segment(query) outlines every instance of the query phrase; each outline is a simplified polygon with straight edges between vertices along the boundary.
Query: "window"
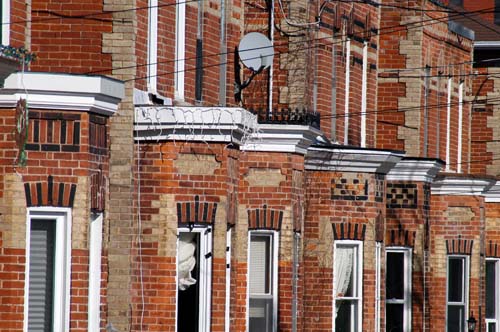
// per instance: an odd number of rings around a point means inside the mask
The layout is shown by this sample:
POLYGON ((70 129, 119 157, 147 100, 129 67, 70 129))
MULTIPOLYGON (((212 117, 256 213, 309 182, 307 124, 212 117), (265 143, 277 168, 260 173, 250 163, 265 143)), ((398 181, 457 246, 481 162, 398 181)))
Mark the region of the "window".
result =
POLYGON ((71 251, 70 239, 71 229, 70 210, 59 208, 44 209, 40 208, 31 208, 27 220, 27 249, 26 276, 25 303, 29 304, 25 308, 24 331, 39 331, 44 332, 69 330, 69 299, 71 251))
POLYGON ((99 331, 100 327, 100 312, 101 268, 102 235, 102 222, 103 218, 102 214, 93 214, 90 222, 89 241, 89 279, 88 302, 88 331, 99 331))
POLYGON ((334 331, 339 332, 350 332, 361 331, 362 325, 362 314, 361 310, 362 306, 362 245, 360 241, 336 241, 334 251, 334 331))
POLYGON ((495 0, 495 4, 494 19, 495 24, 500 24, 500 0, 495 0))
POLYGON ((209 227, 179 228, 178 233, 177 272, 177 331, 182 332, 186 331, 199 332, 206 332, 210 331, 211 293, 211 258, 212 242, 211 233, 212 229, 209 227))
POLYGON ((407 332, 411 330, 411 250, 403 248, 401 249, 391 248, 386 250, 386 331, 391 332, 407 332))
POLYGON ((463 0, 450 0, 450 5, 455 6, 463 7, 463 0))
POLYGON ((275 332, 277 329, 277 251, 278 247, 277 243, 277 233, 273 232, 266 232, 252 231, 249 235, 249 275, 248 279, 249 289, 249 327, 248 332, 275 332))
POLYGON ((500 301, 499 290, 499 269, 500 259, 487 259, 486 262, 486 318, 487 332, 496 332, 500 331, 499 320, 499 305, 500 301))
POLYGON ((0 13, 2 25, 1 23, 0 28, 0 32, 1 44, 5 45, 9 45, 10 43, 10 24, 5 24, 10 22, 10 0, 1 0, 0 9, 0 13))
POLYGON ((465 332, 467 326, 466 322, 468 285, 468 273, 469 269, 468 258, 467 256, 448 256, 447 277, 447 332, 465 332))

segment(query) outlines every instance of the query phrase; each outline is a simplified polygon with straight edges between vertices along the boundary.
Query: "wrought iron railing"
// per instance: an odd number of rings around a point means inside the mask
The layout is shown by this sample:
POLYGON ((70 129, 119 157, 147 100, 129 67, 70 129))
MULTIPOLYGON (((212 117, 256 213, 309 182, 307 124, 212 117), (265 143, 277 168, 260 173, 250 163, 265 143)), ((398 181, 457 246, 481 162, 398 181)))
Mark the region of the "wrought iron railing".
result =
POLYGON ((257 109, 259 110, 250 109, 249 111, 256 115, 259 123, 264 124, 277 124, 300 125, 306 125, 311 126, 315 128, 320 129, 320 115, 316 113, 303 109, 296 109, 284 108, 282 109, 276 109, 271 113, 265 109, 257 109))

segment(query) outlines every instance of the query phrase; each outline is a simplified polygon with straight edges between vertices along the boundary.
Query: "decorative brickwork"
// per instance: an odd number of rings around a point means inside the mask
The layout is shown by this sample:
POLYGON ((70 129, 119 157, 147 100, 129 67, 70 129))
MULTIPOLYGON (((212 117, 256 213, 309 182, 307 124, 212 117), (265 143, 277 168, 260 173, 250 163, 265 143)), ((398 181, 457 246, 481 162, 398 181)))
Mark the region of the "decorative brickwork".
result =
POLYGON ((410 184, 394 183, 388 183, 387 188, 387 208, 408 208, 415 209, 417 206, 418 189, 416 184, 408 183, 410 184))
POLYGON ((107 155, 108 150, 107 149, 107 136, 106 119, 107 118, 95 115, 90 115, 89 134, 89 145, 90 145, 89 149, 90 153, 100 155, 107 155))
POLYGON ((190 202, 181 202, 177 203, 177 215, 179 224, 192 224, 196 223, 209 224, 213 224, 215 221, 216 212, 217 208, 217 203, 211 202, 199 202, 199 196, 195 196, 195 200, 190 202))
POLYGON ((415 238, 416 232, 403 229, 401 226, 397 229, 391 229, 386 232, 386 246, 391 246, 414 247, 415 242, 415 238))
POLYGON ((261 229, 280 230, 283 218, 283 211, 268 209, 265 204, 262 209, 258 209, 248 210, 248 224, 249 229, 261 229))
POLYGON ((27 183, 24 184, 27 207, 42 206, 72 207, 73 206, 76 190, 76 184, 60 183, 54 183, 52 176, 48 176, 47 182, 27 183))
POLYGON ((488 241, 490 242, 486 245, 486 255, 487 257, 491 257, 500 258, 500 248, 498 243, 493 243, 492 241, 488 241))
POLYGON ((366 224, 350 223, 335 223, 332 224, 334 236, 334 240, 357 240, 364 241, 365 237, 366 229, 366 224))
POLYGON ((70 152, 80 152, 80 136, 81 116, 78 114, 55 112, 36 112, 30 111, 29 115, 31 122, 28 135, 28 142, 26 145, 26 150, 35 151, 70 152))
POLYGON ((459 238, 458 239, 454 239, 446 240, 446 244, 447 254, 450 255, 457 254, 468 255, 472 255, 473 240, 469 240, 463 239, 459 236, 459 238))
POLYGON ((90 184, 91 188, 91 210, 95 212, 103 212, 105 207, 106 187, 106 179, 102 171, 95 172, 90 176, 91 182, 90 184))
POLYGON ((383 175, 381 175, 377 174, 375 178, 375 201, 378 202, 383 202, 385 190, 385 179, 383 175))
POLYGON ((356 178, 352 179, 346 178, 339 179, 331 179, 331 193, 332 199, 337 200, 349 200, 364 201, 368 199, 368 180, 360 180, 356 178))

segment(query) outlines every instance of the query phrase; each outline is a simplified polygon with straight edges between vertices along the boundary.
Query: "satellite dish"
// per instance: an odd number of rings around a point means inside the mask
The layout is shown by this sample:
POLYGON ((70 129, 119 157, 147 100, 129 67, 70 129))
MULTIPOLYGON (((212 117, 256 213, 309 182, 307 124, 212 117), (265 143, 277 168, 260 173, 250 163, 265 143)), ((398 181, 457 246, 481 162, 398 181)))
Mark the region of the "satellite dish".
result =
POLYGON ((258 72, 272 65, 274 53, 274 49, 270 40, 263 34, 256 32, 251 32, 243 37, 239 44, 238 50, 239 58, 246 67, 254 72, 258 72))

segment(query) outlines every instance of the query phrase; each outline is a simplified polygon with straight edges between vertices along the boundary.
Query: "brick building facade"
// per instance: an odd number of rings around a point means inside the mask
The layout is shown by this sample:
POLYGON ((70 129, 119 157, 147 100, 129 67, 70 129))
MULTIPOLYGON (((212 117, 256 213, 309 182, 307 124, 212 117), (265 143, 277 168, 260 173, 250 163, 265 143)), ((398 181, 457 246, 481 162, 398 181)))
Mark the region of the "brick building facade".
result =
POLYGON ((7 45, 0 62, 3 84, 0 90, 2 162, 0 177, 0 331, 373 331, 466 331, 470 315, 479 320, 477 330, 500 331, 499 188, 496 176, 496 72, 488 54, 478 52, 478 33, 462 11, 433 0, 399 1, 205 1, 115 0, 21 1, 2 0, 2 43, 7 45), (236 55, 240 40, 250 32, 264 33, 274 46, 273 64, 259 71, 247 69, 236 55), (31 49, 38 57, 33 60, 20 47, 31 49))

